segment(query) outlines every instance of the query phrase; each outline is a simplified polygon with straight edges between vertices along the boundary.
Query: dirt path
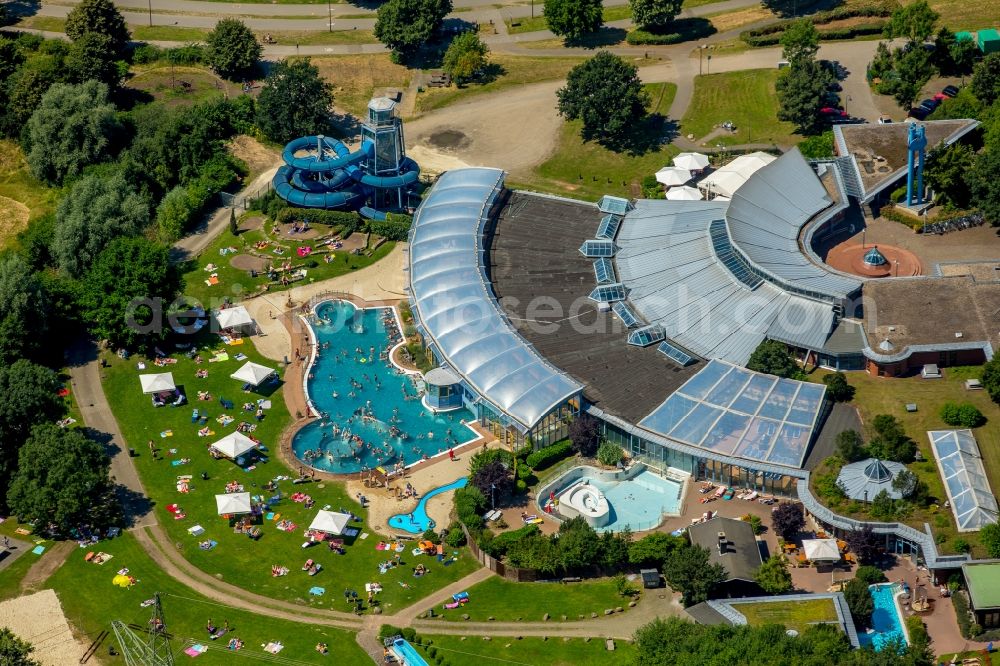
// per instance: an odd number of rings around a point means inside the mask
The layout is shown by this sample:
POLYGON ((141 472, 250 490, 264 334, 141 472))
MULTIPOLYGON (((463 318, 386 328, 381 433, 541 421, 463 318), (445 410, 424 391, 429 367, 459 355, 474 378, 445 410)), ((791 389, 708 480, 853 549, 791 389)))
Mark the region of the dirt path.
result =
POLYGON ((20 585, 21 595, 28 594, 38 591, 44 584, 65 562, 76 549, 76 543, 72 541, 62 541, 54 544, 29 568, 20 585))

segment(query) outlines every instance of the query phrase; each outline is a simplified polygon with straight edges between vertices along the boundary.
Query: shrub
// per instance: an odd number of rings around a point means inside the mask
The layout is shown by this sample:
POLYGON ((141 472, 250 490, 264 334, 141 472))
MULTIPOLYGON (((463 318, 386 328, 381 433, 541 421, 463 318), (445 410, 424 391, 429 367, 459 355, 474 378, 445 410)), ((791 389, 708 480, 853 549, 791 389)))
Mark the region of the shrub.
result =
POLYGON ((387 638, 398 635, 401 635, 402 629, 396 626, 387 624, 382 624, 379 631, 379 636, 382 638, 387 638))
POLYGON ((824 376, 823 381, 827 388, 826 396, 835 402, 844 402, 849 401, 854 397, 855 389, 847 381, 846 375, 841 372, 836 372, 831 374, 824 376))
MULTIPOLYGON (((897 6, 895 2, 884 1, 871 3, 866 5, 851 5, 838 7, 834 9, 815 13, 808 19, 818 27, 839 20, 857 17, 888 18, 897 6)), ((739 38, 752 47, 774 46, 780 43, 781 35, 795 20, 787 20, 774 23, 759 28, 743 31, 739 38)), ((826 40, 849 39, 861 35, 880 34, 888 21, 882 20, 848 27, 819 30, 819 39, 826 40)))
POLYGON ((513 544, 523 539, 529 538, 540 533, 538 525, 530 524, 516 530, 505 532, 498 535, 488 544, 481 543, 480 547, 490 555, 497 558, 502 558, 513 544))
POLYGON ((866 585, 870 585, 885 582, 887 579, 884 573, 876 567, 868 565, 863 565, 858 567, 855 573, 855 578, 863 581, 866 585))
POLYGON ((952 600, 957 622, 962 636, 967 639, 973 639, 979 633, 978 626, 974 624, 972 616, 969 609, 968 603, 963 593, 956 593, 952 595, 952 600))
POLYGON ((403 638, 409 642, 415 642, 416 633, 414 629, 410 627, 406 627, 401 630, 401 634, 403 638))
POLYGON ((670 22, 662 31, 636 28, 627 33, 626 42, 631 45, 669 45, 706 37, 715 33, 717 29, 705 18, 682 18, 670 22))
POLYGON ((526 481, 521 479, 517 479, 515 483, 515 492, 519 494, 523 494, 527 492, 528 488, 528 485, 526 481))
POLYGON ((459 523, 453 523, 449 530, 445 539, 445 543, 450 547, 454 548, 458 548, 466 544, 466 537, 459 523))
POLYGON ((568 456, 572 453, 573 449, 572 443, 568 441, 563 441, 538 450, 528 455, 525 462, 527 466, 536 471, 548 468, 556 462, 568 456))
POLYGON ((984 418, 982 414, 975 406, 970 403, 962 403, 946 402, 941 408, 939 414, 941 418, 947 425, 954 426, 959 426, 967 428, 972 428, 980 426, 984 422, 984 418))
POLYGON ((439 534, 429 527, 422 535, 422 539, 429 541, 434 544, 437 545, 441 543, 441 540, 439 534))
POLYGON ((397 214, 389 213, 386 220, 371 219, 367 221, 367 227, 370 232, 391 241, 402 241, 407 239, 409 229, 412 223, 412 217, 404 214, 397 214))
POLYGON ((953 546, 956 552, 961 553, 969 553, 971 550, 971 544, 963 538, 957 538, 954 543, 953 546))
POLYGON ((289 207, 284 207, 274 216, 276 221, 280 223, 296 222, 334 226, 339 226, 344 230, 356 231, 361 225, 361 218, 357 212, 346 211, 321 210, 289 207))
POLYGON ((600 445, 597 454, 597 459, 603 465, 611 467, 617 466, 624 458, 624 452, 620 446, 611 442, 605 442, 600 445))

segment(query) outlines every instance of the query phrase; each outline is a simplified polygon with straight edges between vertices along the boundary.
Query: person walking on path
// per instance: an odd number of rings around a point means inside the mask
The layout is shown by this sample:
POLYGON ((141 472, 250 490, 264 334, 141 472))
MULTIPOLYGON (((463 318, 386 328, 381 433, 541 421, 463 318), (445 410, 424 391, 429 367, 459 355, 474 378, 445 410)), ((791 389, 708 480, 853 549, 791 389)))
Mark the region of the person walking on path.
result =
POLYGON ((455 457, 453 448, 449 448, 448 452, 449 460, 454 461, 455 457))

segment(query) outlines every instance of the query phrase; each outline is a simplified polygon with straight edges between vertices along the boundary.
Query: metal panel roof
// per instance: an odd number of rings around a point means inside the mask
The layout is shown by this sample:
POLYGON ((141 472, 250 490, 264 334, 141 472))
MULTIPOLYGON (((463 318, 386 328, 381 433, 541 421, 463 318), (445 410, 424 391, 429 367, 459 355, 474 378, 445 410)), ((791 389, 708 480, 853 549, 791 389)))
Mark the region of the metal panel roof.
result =
POLYGON ((798 238, 801 227, 813 216, 832 205, 832 201, 816 174, 797 149, 793 149, 754 174, 733 196, 727 214, 727 226, 734 245, 755 265, 794 288, 800 288, 835 298, 844 298, 861 287, 860 281, 830 272, 811 262, 799 247, 798 238))
POLYGON ((503 186, 504 172, 497 169, 470 168, 448 171, 439 179, 416 212, 410 234, 409 257, 409 284, 415 315, 445 361, 474 389, 524 427, 530 428, 555 407, 582 390, 580 385, 545 361, 513 328, 501 312, 484 273, 482 237, 483 225, 493 202, 503 186))

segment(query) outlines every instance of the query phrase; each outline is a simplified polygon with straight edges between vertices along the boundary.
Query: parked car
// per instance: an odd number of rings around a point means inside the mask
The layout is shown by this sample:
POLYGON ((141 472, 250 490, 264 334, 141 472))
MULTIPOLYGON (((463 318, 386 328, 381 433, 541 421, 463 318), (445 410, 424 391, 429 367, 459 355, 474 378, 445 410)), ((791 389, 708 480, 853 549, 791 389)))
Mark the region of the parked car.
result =
POLYGON ((913 118, 919 120, 923 120, 929 115, 930 111, 922 107, 914 107, 909 110, 908 115, 909 118, 913 118))
POLYGON ((933 95, 932 99, 940 103, 947 99, 948 99, 948 97, 942 93, 935 93, 937 94, 933 95))
POLYGON ((892 119, 886 116, 882 115, 881 115, 878 120, 878 124, 884 125, 887 124, 892 124, 892 119))
POLYGON ((942 93, 948 97, 956 97, 959 91, 958 87, 953 85, 949 85, 943 88, 942 93))
POLYGON ((830 116, 836 116, 840 117, 847 116, 847 112, 840 109, 833 107, 827 106, 820 109, 820 114, 830 116))
POLYGON ((939 101, 932 99, 925 99, 918 105, 922 108, 926 109, 928 113, 932 112, 940 105, 939 101))

